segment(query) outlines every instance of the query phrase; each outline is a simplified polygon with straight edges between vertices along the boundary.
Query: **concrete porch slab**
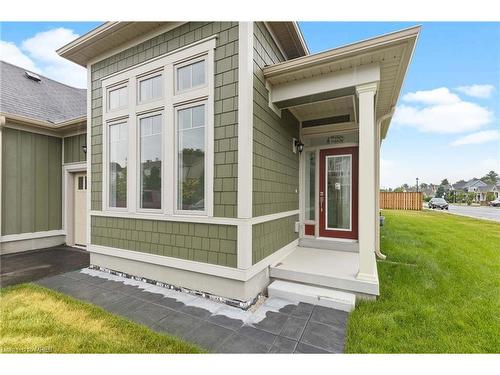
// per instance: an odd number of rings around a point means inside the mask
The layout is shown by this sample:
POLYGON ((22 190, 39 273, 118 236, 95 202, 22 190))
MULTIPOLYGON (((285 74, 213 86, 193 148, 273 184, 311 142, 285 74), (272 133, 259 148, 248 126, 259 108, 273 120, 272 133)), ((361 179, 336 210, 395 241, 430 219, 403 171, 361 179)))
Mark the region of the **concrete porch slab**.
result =
POLYGON ((334 289, 376 296, 379 295, 379 283, 362 280, 357 279, 359 260, 359 254, 354 252, 318 249, 298 246, 286 257, 276 264, 270 267, 270 276, 273 278, 288 281, 293 281, 316 286, 320 286, 334 289))

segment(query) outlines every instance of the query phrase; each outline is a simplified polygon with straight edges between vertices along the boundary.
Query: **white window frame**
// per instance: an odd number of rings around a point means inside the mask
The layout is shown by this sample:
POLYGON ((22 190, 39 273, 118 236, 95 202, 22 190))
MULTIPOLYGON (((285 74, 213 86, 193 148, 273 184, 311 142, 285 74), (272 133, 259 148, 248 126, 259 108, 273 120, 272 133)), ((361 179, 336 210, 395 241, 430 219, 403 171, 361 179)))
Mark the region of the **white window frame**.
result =
POLYGON ((215 69, 214 52, 216 45, 216 36, 212 36, 103 78, 102 82, 103 92, 124 85, 128 87, 128 107, 111 111, 107 110, 107 94, 103 96, 103 131, 102 152, 103 182, 102 189, 103 211, 123 211, 139 216, 149 217, 159 215, 171 217, 213 217, 214 135, 214 73, 215 69), (206 114, 205 125, 205 212, 177 210, 177 180, 175 116, 177 109, 182 106, 199 104, 204 101, 206 114), (140 182, 138 120, 142 116, 162 111, 162 210, 140 208, 140 182), (127 209, 109 207, 108 154, 108 125, 127 121, 129 140, 128 144, 127 179, 127 209), (198 61, 205 59, 206 79, 205 84, 180 92, 176 92, 176 68, 198 61), (162 98, 139 103, 139 81, 159 74, 163 77, 162 98))
POLYGON ((208 67, 207 54, 202 54, 204 55, 192 57, 183 61, 177 62, 174 67, 174 89, 175 95, 178 95, 195 91, 202 89, 206 89, 208 85, 208 71, 209 71, 208 67), (201 61, 205 61, 205 83, 201 85, 196 86, 192 86, 188 89, 179 90, 179 82, 178 77, 179 73, 179 69, 180 69, 197 63, 201 61))
POLYGON ((208 109, 207 111, 208 104, 206 99, 195 101, 175 107, 175 121, 174 132, 175 136, 174 157, 174 179, 175 183, 174 190, 174 213, 178 215, 187 215, 185 214, 201 216, 207 216, 207 200, 208 198, 207 193, 210 183, 213 185, 213 177, 212 175, 210 182, 207 177, 207 164, 209 161, 208 153, 207 151, 209 146, 208 137, 208 109), (178 115, 179 111, 199 106, 203 105, 205 113, 204 136, 204 145, 205 149, 204 162, 205 163, 204 168, 204 204, 205 208, 203 211, 193 210, 183 210, 178 207, 179 179, 179 171, 178 164, 179 160, 178 156, 179 152, 178 134, 179 126, 178 115))
POLYGON ((136 190, 137 212, 142 212, 151 214, 160 214, 165 213, 165 203, 166 199, 165 194, 164 180, 165 170, 165 149, 164 145, 165 141, 165 119, 164 110, 160 109, 138 114, 137 117, 136 138, 137 160, 137 169, 136 190), (157 209, 141 208, 141 187, 140 164, 141 163, 140 156, 141 149, 140 144, 141 140, 140 133, 140 119, 145 118, 152 117, 160 114, 161 118, 161 168, 161 208, 157 209))
POLYGON ((165 97, 166 78, 163 69, 157 69, 155 70, 136 77, 137 86, 136 90, 137 96, 136 101, 136 105, 139 107, 146 104, 155 103, 160 103, 157 105, 163 105, 162 102, 165 97), (158 75, 162 81, 161 96, 158 98, 154 98, 147 100, 141 100, 140 95, 140 83, 149 79, 157 77, 158 75))
POLYGON ((126 89, 127 95, 127 101, 130 101, 130 93, 128 89, 129 88, 128 81, 129 80, 126 80, 122 82, 119 82, 109 87, 106 87, 105 104, 104 108, 107 113, 115 113, 115 117, 120 115, 116 115, 117 112, 122 112, 127 109, 127 105, 117 107, 113 109, 112 110, 109 106, 110 102, 110 93, 117 90, 126 89))
POLYGON ((127 203, 126 207, 115 207, 110 205, 110 191, 109 180, 110 176, 109 167, 109 128, 113 125, 126 124, 128 131, 128 141, 130 144, 130 123, 126 117, 124 118, 117 118, 117 119, 106 122, 104 125, 105 128, 103 132, 103 175, 102 190, 105 201, 103 201, 106 210, 111 211, 126 212, 129 210, 130 198, 130 178, 129 174, 130 170, 130 154, 128 154, 127 165, 127 203))

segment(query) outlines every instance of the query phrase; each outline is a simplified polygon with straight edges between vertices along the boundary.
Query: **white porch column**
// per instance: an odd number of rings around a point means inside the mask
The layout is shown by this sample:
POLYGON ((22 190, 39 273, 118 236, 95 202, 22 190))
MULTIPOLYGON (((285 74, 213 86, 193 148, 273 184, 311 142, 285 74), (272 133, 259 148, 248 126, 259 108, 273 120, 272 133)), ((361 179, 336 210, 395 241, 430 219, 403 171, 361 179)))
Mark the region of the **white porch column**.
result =
POLYGON ((359 99, 359 186, 358 190, 359 202, 358 226, 359 246, 359 269, 357 278, 367 281, 377 282, 377 275, 375 255, 376 239, 376 206, 377 202, 376 193, 376 185, 377 181, 376 174, 377 140, 375 118, 375 96, 378 86, 378 82, 361 85, 356 87, 356 91, 359 99))

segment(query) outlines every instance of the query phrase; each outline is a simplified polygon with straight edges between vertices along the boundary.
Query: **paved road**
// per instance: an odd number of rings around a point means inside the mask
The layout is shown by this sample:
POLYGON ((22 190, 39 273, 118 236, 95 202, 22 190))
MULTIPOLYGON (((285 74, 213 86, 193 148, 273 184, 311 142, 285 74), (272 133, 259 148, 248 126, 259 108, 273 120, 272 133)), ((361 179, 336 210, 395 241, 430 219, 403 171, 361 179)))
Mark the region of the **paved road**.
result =
POLYGON ((492 220, 500 222, 500 207, 476 206, 466 206, 450 205, 448 213, 453 214, 467 216, 475 218, 492 220))

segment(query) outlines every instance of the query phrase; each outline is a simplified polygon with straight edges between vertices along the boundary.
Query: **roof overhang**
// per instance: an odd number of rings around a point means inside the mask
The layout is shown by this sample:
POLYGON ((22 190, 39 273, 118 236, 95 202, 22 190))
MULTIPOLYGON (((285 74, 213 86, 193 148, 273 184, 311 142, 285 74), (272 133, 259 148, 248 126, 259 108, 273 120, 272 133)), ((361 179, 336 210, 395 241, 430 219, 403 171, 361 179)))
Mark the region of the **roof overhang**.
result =
POLYGON ((57 53, 61 56, 82 66, 86 67, 89 62, 106 53, 113 50, 127 42, 146 36, 153 37, 156 30, 160 31, 169 26, 176 27, 185 22, 106 22, 57 50, 57 53))
MULTIPOLYGON (((264 68, 264 75, 272 90, 280 86, 292 86, 302 82, 312 81, 321 82, 323 77, 340 76, 350 74, 354 78, 359 78, 359 72, 371 66, 377 65, 380 71, 379 84, 377 93, 376 116, 381 123, 382 133, 382 139, 386 134, 406 75, 412 58, 421 27, 417 26, 407 29, 380 36, 315 54, 302 57, 269 66, 264 68)), ((338 87, 339 95, 347 94, 338 87)), ((332 98, 323 95, 323 100, 332 98)))
POLYGON ((86 123, 87 119, 86 116, 81 117, 61 122, 55 124, 47 121, 43 121, 18 115, 0 112, 0 127, 8 126, 10 122, 25 126, 27 131, 31 129, 38 129, 50 132, 52 135, 59 136, 82 127, 82 124, 86 128, 86 123))
POLYGON ((300 28, 297 22, 266 22, 267 25, 285 53, 288 60, 304 56, 309 54, 309 50, 301 32, 300 28))
MULTIPOLYGON (((126 44, 134 45, 181 25, 187 22, 107 22, 85 34, 57 50, 59 55, 82 66, 86 67, 89 62, 94 62, 104 55, 110 55, 113 51, 117 53, 126 44)), ((278 42, 289 59, 301 56, 308 54, 308 50, 301 32, 296 22, 268 22, 267 25, 278 40, 278 42)))

